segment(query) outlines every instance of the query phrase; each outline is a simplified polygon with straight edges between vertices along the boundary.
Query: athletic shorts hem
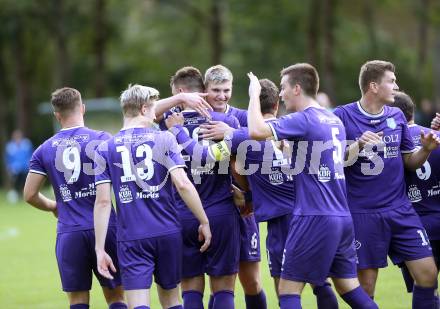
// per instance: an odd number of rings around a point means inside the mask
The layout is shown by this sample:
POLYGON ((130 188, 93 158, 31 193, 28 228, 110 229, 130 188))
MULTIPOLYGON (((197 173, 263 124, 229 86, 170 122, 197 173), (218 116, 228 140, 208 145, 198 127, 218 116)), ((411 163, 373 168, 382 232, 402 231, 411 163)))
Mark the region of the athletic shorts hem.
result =
POLYGON ((206 273, 209 277, 210 276, 216 277, 223 276, 233 275, 238 273, 238 268, 231 271, 223 271, 219 272, 211 271, 206 271, 206 273))
POLYGON ((306 278, 302 278, 289 275, 285 274, 281 274, 280 278, 286 280, 298 282, 307 283, 317 285, 323 285, 325 282, 327 278, 327 277, 322 280, 318 280, 306 278))
POLYGON ((176 288, 180 283, 180 279, 179 282, 170 284, 163 285, 157 282, 154 282, 158 285, 163 289, 166 290, 170 290, 176 288))
POLYGON ((409 261, 413 261, 422 259, 428 257, 433 257, 432 251, 431 254, 421 254, 416 256, 412 256, 408 258, 402 259, 398 259, 394 260, 391 258, 390 258, 394 265, 396 265, 409 261))
POLYGON ((142 276, 138 277, 134 277, 125 279, 122 280, 122 285, 124 290, 129 290, 146 289, 150 289, 152 284, 151 277, 149 280, 144 277, 146 276, 142 276))
POLYGON ((68 288, 62 287, 62 290, 65 292, 75 292, 90 291, 92 287, 91 286, 88 288, 81 288, 83 287, 77 288, 71 288, 73 287, 68 288))
POLYGON ((203 276, 205 274, 202 270, 202 272, 193 273, 187 274, 186 273, 181 275, 182 279, 189 279, 200 276, 203 276))
POLYGON ((261 257, 253 257, 251 258, 240 258, 239 262, 261 262, 261 257))
POLYGON ((357 273, 353 274, 347 274, 343 275, 331 273, 329 273, 328 277, 332 278, 341 279, 347 279, 358 278, 357 273))
POLYGON ((368 264, 364 265, 360 264, 357 264, 356 267, 358 270, 371 269, 369 268, 375 269, 386 268, 388 265, 388 263, 382 263, 380 264, 368 264))

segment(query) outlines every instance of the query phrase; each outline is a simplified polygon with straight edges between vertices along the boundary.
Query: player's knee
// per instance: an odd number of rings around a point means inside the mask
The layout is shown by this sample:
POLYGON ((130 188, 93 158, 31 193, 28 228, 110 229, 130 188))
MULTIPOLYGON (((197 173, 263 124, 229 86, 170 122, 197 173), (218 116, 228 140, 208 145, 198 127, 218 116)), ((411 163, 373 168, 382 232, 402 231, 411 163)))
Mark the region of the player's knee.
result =
POLYGON ((260 293, 262 289, 261 283, 259 279, 255 279, 247 281, 241 281, 242 286, 245 294, 248 295, 256 295, 260 293))
POLYGON ((420 269, 414 274, 415 284, 421 287, 432 287, 437 285, 437 269, 434 264, 429 266, 425 266, 424 268, 420 269))
POLYGON ((104 295, 107 303, 109 305, 113 303, 124 302, 124 291, 122 287, 123 286, 119 286, 113 289, 107 288, 103 288, 104 295))
POLYGON ((361 286, 366 293, 371 297, 373 297, 375 292, 375 290, 376 280, 363 280, 363 282, 360 282, 361 286))

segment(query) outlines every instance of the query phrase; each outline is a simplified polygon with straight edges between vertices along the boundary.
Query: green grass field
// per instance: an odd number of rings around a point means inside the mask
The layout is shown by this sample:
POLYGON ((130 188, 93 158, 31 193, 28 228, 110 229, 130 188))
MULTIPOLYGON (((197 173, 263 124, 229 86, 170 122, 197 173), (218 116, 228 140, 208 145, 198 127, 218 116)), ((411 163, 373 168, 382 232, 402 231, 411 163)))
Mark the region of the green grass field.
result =
MULTIPOLYGON (((55 256, 56 220, 52 215, 35 209, 23 203, 11 205, 6 202, 5 196, 1 192, 0 200, 0 308, 5 309, 49 309, 68 308, 67 298, 62 291, 55 256)), ((388 309, 411 308, 411 296, 405 292, 403 283, 398 268, 391 266, 380 272, 376 296, 379 307, 388 309)), ((262 274, 264 287, 267 295, 269 308, 278 308, 272 281, 268 271, 264 241, 261 242, 263 255, 262 266, 262 274)), ((91 292, 91 308, 107 308, 98 283, 94 281, 93 288, 91 292)), ((306 287, 302 300, 303 308, 316 308, 315 300, 310 288, 306 287)), ((242 290, 237 280, 235 303, 237 308, 245 308, 242 290)), ((152 301, 151 308, 160 308, 155 290, 152 290, 152 301)), ((261 225, 261 240, 265 239, 265 225, 261 225)), ((340 308, 349 308, 344 302, 340 301, 340 308)))

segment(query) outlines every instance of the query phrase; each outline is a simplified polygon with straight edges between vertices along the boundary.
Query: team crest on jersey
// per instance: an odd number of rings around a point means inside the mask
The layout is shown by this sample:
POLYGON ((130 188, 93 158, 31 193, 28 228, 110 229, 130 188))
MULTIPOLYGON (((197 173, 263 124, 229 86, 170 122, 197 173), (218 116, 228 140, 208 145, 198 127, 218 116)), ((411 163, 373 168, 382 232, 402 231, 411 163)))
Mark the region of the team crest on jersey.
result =
POLYGON ((322 164, 319 166, 318 179, 320 182, 327 182, 331 180, 331 172, 328 166, 324 164, 322 164))
POLYGON ((407 194, 409 199, 412 203, 419 202, 423 199, 422 198, 421 192, 416 185, 410 185, 408 189, 408 193, 407 194))
POLYGON ((71 192, 67 186, 67 185, 62 184, 64 185, 60 185, 59 190, 61 197, 63 201, 63 202, 67 202, 71 200, 72 200, 71 192))
POLYGON ((120 188, 118 195, 121 202, 122 203, 128 203, 133 201, 133 197, 132 193, 130 189, 127 185, 121 185, 120 188))
POLYGON ((394 129, 398 126, 397 125, 394 118, 392 116, 391 118, 387 118, 387 126, 392 129, 394 129))

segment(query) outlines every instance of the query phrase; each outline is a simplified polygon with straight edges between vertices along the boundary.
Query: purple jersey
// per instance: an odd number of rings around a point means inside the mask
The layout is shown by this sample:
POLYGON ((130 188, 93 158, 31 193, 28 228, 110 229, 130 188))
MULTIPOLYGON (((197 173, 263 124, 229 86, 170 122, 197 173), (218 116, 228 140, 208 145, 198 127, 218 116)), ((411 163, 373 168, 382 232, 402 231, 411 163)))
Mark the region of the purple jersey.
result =
MULTIPOLYGON (((423 224, 428 234, 430 239, 440 239, 440 227, 438 227, 438 223, 440 220, 440 148, 436 148, 430 155, 428 159, 423 165, 423 166, 415 171, 405 170, 405 178, 408 197, 412 203, 416 211, 420 216, 423 224)), ((420 133, 422 129, 426 134, 432 130, 415 124, 409 126, 409 130, 415 146, 421 146, 420 139, 420 133)))
POLYGON ((99 146, 95 159, 103 171, 96 176, 96 185, 111 181, 115 195, 118 213, 118 241, 124 241, 153 237, 180 232, 180 228, 173 194, 171 177, 169 173, 173 169, 185 166, 175 139, 171 133, 159 131, 149 128, 131 128, 122 130, 112 138, 99 146))
POLYGON ((356 141, 365 131, 378 132, 383 132, 383 145, 371 147, 366 147, 359 153, 359 157, 355 163, 345 169, 348 191, 348 201, 351 213, 380 212, 393 209, 410 203, 406 194, 403 180, 404 174, 404 168, 402 154, 413 152, 415 148, 408 129, 406 120, 401 110, 394 107, 385 106, 381 113, 374 115, 367 113, 361 106, 359 102, 355 102, 337 108, 334 113, 339 117, 345 126, 348 141, 356 141))
MULTIPOLYGON (((241 128, 234 131, 231 140, 231 153, 236 155, 237 161, 242 163, 246 171, 247 176, 252 192, 252 197, 256 222, 268 221, 267 220, 292 213, 295 199, 294 184, 294 180, 293 175, 289 175, 282 172, 282 167, 290 165, 290 158, 284 157, 283 151, 278 148, 277 142, 273 141, 251 141, 247 128, 241 128)), ((275 118, 266 121, 274 122, 275 118)))
MULTIPOLYGON (((225 164, 216 162, 207 163, 202 160, 202 155, 189 153, 184 149, 182 152, 187 168, 188 177, 194 183, 195 187, 199 194, 204 208, 208 216, 224 214, 230 214, 234 209, 224 204, 232 204, 231 183, 231 176, 229 170, 229 164, 225 164)), ((210 120, 194 111, 183 111, 184 121, 183 130, 193 139, 198 141, 199 126, 210 120)), ((236 118, 228 116, 222 113, 210 112, 212 121, 221 121, 233 128, 238 128, 239 124, 236 118)), ((176 196, 176 199, 180 214, 184 218, 192 218, 193 216, 188 210, 180 196, 176 196)), ((206 141, 201 141, 201 143, 206 143, 206 141)))
MULTIPOLYGON (((92 229, 94 228, 93 219, 93 210, 96 193, 94 179, 94 153, 99 144, 111 137, 108 133, 89 129, 81 126, 63 129, 61 130, 37 148, 32 157, 30 163, 30 172, 47 176, 51 183, 53 188, 58 209, 58 217, 57 232, 61 233, 92 229)), ((112 209, 110 220, 110 225, 116 225, 116 219, 114 210, 112 209)))
POLYGON ((322 108, 308 107, 304 111, 286 115, 275 121, 268 123, 276 140, 285 140, 296 141, 297 155, 291 163, 293 170, 285 172, 295 173, 295 206, 293 212, 296 215, 350 216, 346 199, 346 191, 343 164, 343 149, 345 149, 345 129, 341 122, 334 114, 322 108))
POLYGON ((229 105, 230 104, 227 104, 225 112, 224 112, 226 115, 233 116, 238 119, 239 123, 241 127, 247 127, 247 110, 240 109, 229 105))

